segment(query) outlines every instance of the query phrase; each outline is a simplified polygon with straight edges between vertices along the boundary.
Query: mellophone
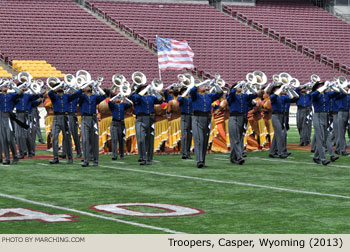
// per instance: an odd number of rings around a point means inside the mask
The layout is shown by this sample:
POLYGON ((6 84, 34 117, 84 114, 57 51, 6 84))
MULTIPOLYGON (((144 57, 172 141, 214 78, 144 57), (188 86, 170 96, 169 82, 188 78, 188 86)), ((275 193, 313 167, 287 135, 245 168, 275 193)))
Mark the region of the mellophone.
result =
MULTIPOLYGON (((200 87, 205 85, 208 87, 207 92, 211 93, 221 91, 227 92, 233 87, 242 89, 242 93, 251 93, 260 90, 269 93, 273 87, 280 86, 276 93, 279 94, 284 91, 292 98, 298 98, 298 94, 295 91, 296 88, 306 88, 307 92, 311 92, 312 88, 315 83, 320 81, 320 77, 315 74, 311 75, 311 81, 305 84, 301 85, 298 79, 294 78, 287 73, 282 73, 273 75, 271 83, 267 83, 267 75, 261 71, 255 71, 252 73, 248 73, 245 80, 240 81, 236 84, 230 87, 217 73, 213 79, 208 79, 203 81, 197 80, 190 74, 179 74, 177 82, 170 85, 165 89, 178 88, 186 88, 182 95, 184 97, 188 95, 190 90, 195 86, 200 87)), ((66 92, 75 92, 79 89, 83 89, 90 86, 92 89, 92 93, 99 93, 104 78, 99 75, 96 81, 92 80, 90 73, 84 70, 78 70, 75 76, 70 74, 66 74, 63 81, 56 77, 48 77, 45 84, 41 79, 36 80, 27 72, 20 72, 17 76, 13 76, 9 79, 5 78, 0 78, 0 89, 4 86, 8 86, 10 90, 17 92, 21 89, 28 89, 27 93, 39 94, 49 89, 55 91, 61 88, 66 92), (21 84, 15 85, 16 80, 21 84)), ((120 99, 125 100, 131 93, 136 91, 138 87, 147 85, 147 77, 141 72, 137 71, 132 74, 132 86, 123 75, 119 74, 113 75, 112 80, 113 86, 109 89, 114 93, 118 91, 118 95, 113 97, 112 101, 119 97, 120 99)), ((164 86, 163 82, 156 77, 151 83, 138 94, 143 95, 156 95, 158 99, 164 86)), ((346 93, 345 88, 350 85, 346 78, 340 76, 331 81, 325 81, 324 86, 338 92, 346 93)))

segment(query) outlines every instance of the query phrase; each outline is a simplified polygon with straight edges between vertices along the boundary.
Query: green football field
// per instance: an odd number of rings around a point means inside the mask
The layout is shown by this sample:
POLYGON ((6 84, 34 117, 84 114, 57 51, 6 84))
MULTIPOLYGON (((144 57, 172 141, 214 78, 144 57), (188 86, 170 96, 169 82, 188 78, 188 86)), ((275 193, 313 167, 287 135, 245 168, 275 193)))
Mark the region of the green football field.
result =
MULTIPOLYGON (((66 165, 64 161, 57 165, 49 165, 48 160, 21 160, 18 165, 4 166, 0 165, 1 178, 0 193, 0 233, 28 233, 85 234, 93 233, 100 234, 159 233, 203 233, 207 234, 224 233, 264 233, 268 234, 285 233, 350 233, 350 157, 343 157, 326 167, 312 163, 312 152, 299 150, 291 150, 292 154, 288 159, 270 159, 267 152, 249 152, 244 165, 232 165, 229 161, 228 154, 207 154, 207 168, 198 169, 194 160, 182 160, 179 155, 155 155, 153 166, 140 166, 137 161, 138 156, 127 156, 124 160, 112 161, 110 156, 100 156, 100 167, 81 167, 81 161, 75 158, 74 165, 66 165), (176 205, 195 210, 196 214, 183 216, 167 217, 161 216, 173 211, 166 208, 144 206, 143 203, 176 205), (128 212, 142 214, 142 216, 116 214, 108 211, 98 211, 91 206, 118 204, 122 203, 140 203, 133 206, 125 206, 120 209, 128 212), (69 219, 75 221, 55 222, 44 222, 34 213, 45 213, 45 215, 75 215, 69 219), (16 209, 30 210, 33 214, 30 220, 19 220, 21 216, 16 209), (148 213, 158 217, 145 217, 148 213)), ((297 143, 298 137, 295 128, 291 128, 288 138, 289 143, 297 143)), ((40 155, 49 155, 52 153, 41 151, 40 155)))

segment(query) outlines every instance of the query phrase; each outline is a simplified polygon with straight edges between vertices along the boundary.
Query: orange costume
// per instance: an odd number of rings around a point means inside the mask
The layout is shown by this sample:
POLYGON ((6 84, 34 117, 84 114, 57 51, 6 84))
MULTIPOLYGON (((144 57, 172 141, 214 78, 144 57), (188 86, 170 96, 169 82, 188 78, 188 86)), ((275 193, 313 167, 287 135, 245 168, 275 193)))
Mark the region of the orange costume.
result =
POLYGON ((180 151, 180 146, 178 146, 178 145, 181 140, 181 112, 179 102, 177 101, 177 97, 168 102, 168 109, 167 107, 168 113, 172 115, 171 116, 169 123, 169 148, 172 148, 176 151, 180 151))
POLYGON ((98 110, 100 118, 99 131, 99 148, 100 152, 104 152, 106 153, 111 152, 111 140, 110 127, 112 120, 112 113, 109 108, 108 103, 109 99, 111 98, 106 98, 105 100, 101 102, 98 106, 98 110))
POLYGON ((165 143, 168 139, 169 126, 168 121, 166 114, 168 103, 163 102, 165 103, 159 104, 155 104, 154 107, 155 114, 154 135, 154 152, 157 152, 164 151, 164 147, 166 147, 162 144, 165 143))
POLYGON ((212 142, 211 151, 216 152, 226 152, 228 151, 228 147, 227 143, 229 143, 228 134, 228 127, 226 127, 226 121, 228 121, 229 115, 228 105, 227 100, 223 99, 221 99, 216 101, 212 104, 214 105, 213 118, 215 123, 216 129, 216 135, 213 139, 212 142))

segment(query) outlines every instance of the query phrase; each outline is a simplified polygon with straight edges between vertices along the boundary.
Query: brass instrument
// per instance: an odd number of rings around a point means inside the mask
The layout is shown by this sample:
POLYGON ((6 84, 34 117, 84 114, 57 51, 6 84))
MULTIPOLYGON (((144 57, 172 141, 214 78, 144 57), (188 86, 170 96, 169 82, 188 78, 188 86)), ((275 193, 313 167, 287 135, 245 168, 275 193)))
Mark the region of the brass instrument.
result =
POLYGON ((47 77, 46 84, 47 86, 50 90, 55 91, 58 89, 63 87, 63 83, 61 83, 60 79, 56 77, 49 77, 48 79, 47 77))

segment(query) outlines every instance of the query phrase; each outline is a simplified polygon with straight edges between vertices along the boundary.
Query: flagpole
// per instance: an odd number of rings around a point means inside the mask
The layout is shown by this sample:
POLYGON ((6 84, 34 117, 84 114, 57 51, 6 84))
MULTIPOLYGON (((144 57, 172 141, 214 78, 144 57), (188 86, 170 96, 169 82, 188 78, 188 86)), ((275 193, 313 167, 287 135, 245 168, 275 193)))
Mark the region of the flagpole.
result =
MULTIPOLYGON (((159 73, 159 79, 160 81, 162 77, 161 76, 161 71, 159 67, 159 63, 158 65, 159 73)), ((156 44, 158 40, 158 35, 156 35, 156 44)), ((158 51, 158 47, 157 45, 157 49, 158 51)), ((158 57, 158 52, 157 55, 158 57)))

